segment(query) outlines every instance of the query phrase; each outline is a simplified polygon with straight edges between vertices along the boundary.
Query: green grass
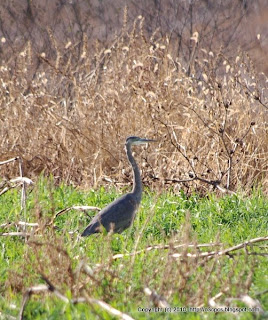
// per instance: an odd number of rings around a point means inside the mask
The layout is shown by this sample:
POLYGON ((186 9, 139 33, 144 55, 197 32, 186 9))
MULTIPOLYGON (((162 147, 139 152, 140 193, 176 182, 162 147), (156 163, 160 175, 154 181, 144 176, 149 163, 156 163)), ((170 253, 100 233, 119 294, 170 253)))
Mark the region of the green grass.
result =
MULTIPOLYGON (((29 243, 18 237, 1 237, 0 266, 0 319, 10 316, 17 317, 25 288, 45 282, 40 275, 44 274, 67 298, 75 298, 84 295, 83 287, 88 296, 105 301, 115 308, 137 319, 178 319, 178 314, 173 313, 139 312, 138 308, 150 308, 154 307, 150 299, 144 293, 144 288, 148 287, 167 299, 171 307, 197 307, 203 303, 207 308, 209 299, 219 293, 224 292, 216 303, 225 304, 227 298, 235 298, 247 293, 254 299, 258 299, 264 311, 268 309, 267 293, 259 294, 267 289, 267 262, 265 257, 258 255, 247 255, 244 250, 235 251, 233 255, 207 260, 188 258, 184 256, 180 260, 171 258, 172 253, 184 253, 185 249, 172 249, 173 245, 184 243, 200 243, 220 242, 227 248, 250 239, 267 235, 268 207, 267 197, 259 190, 254 190, 251 196, 238 195, 219 197, 212 195, 201 199, 197 194, 189 197, 182 193, 176 194, 170 192, 155 194, 145 190, 141 206, 132 228, 120 234, 111 235, 95 235, 81 240, 77 236, 91 219, 84 213, 72 210, 58 217, 55 222, 56 228, 46 228, 30 239, 29 243), (170 244, 170 250, 159 249, 141 253, 135 256, 127 256, 113 261, 112 256, 119 253, 127 254, 157 244, 170 244), (93 276, 89 277, 83 273, 74 278, 75 271, 83 258, 93 271, 93 276)), ((55 213, 64 208, 74 205, 89 205, 103 207, 119 195, 115 190, 101 189, 85 191, 62 185, 56 187, 52 180, 41 178, 28 194, 26 211, 28 222, 37 222, 41 224, 49 221, 55 213)), ((84 303, 74 305, 63 302, 51 294, 36 294, 31 297, 24 311, 24 319, 114 319, 111 315, 97 306, 84 303)), ((0 224, 24 219, 20 209, 20 190, 13 189, 0 197, 0 224)), ((188 319, 215 318, 215 313, 211 312, 202 313, 188 312, 179 314, 179 318, 188 319)), ((239 319, 254 319, 254 313, 240 313, 239 319)), ((228 313, 218 313, 217 319, 228 319, 233 316, 228 313)), ((231 306, 246 307, 241 301, 233 301, 231 306)), ((1 228, 0 232, 16 231, 15 227, 7 229, 1 228)), ((254 246, 249 252, 265 252, 254 246)), ((188 248, 187 252, 197 253, 197 249, 188 248)), ((215 250, 215 247, 202 249, 202 251, 215 250)), ((93 217, 95 212, 89 212, 93 217)))

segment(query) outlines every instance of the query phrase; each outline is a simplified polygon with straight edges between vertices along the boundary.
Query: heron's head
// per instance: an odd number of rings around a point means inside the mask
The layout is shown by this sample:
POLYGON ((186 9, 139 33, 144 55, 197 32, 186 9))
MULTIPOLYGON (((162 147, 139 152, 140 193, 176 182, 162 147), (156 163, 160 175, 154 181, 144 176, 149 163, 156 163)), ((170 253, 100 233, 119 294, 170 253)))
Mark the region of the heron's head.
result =
POLYGON ((126 145, 135 145, 146 144, 150 142, 155 142, 155 140, 142 138, 135 136, 131 136, 126 139, 126 145))

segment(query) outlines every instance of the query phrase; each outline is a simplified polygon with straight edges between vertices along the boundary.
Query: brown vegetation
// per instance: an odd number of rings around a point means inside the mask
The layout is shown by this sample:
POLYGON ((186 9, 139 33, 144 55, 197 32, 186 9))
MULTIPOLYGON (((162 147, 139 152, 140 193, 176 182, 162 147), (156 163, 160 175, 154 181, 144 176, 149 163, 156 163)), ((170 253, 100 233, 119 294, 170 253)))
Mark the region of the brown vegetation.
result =
MULTIPOLYGON (((267 38, 268 34, 267 27, 268 8, 265 0, 193 0, 189 1, 181 0, 177 1, 169 0, 136 0, 127 2, 128 8, 128 20, 132 24, 137 16, 141 15, 145 18, 144 31, 148 36, 158 28, 161 35, 169 37, 173 54, 187 63, 191 55, 190 37, 196 31, 200 34, 199 41, 201 47, 215 51, 222 47, 223 54, 234 55, 238 47, 250 54, 259 70, 267 73, 268 69, 267 54, 268 46, 267 38)), ((107 1, 89 0, 52 1, 48 0, 3 0, 0 4, 0 38, 5 37, 6 45, 0 49, 0 57, 11 56, 21 50, 27 41, 31 41, 35 52, 49 51, 50 56, 54 54, 53 45, 50 36, 52 32, 60 48, 63 48, 68 41, 72 42, 78 50, 82 49, 84 34, 88 37, 90 44, 93 44, 96 39, 108 46, 122 27, 122 18, 126 1, 122 0, 107 1)))
MULTIPOLYGON (((11 288, 14 293, 24 293, 18 319, 23 319, 23 314, 31 296, 46 293, 50 293, 67 304, 86 303, 90 305, 93 313, 96 306, 123 319, 125 314, 111 306, 111 302, 122 293, 122 300, 118 305, 125 304, 130 301, 136 305, 143 305, 144 301, 151 307, 170 308, 168 301, 177 296, 184 305, 202 308, 206 306, 217 309, 224 309, 232 306, 234 301, 240 301, 250 308, 255 308, 257 313, 264 313, 258 300, 250 297, 249 293, 252 283, 256 265, 256 256, 267 255, 259 251, 262 245, 267 241, 268 237, 255 238, 235 246, 224 249, 222 244, 218 242, 205 244, 197 244, 188 216, 187 220, 181 227, 180 232, 165 245, 157 245, 149 246, 141 250, 136 250, 139 245, 139 237, 135 240, 134 250, 126 254, 113 254, 113 239, 111 234, 107 236, 105 241, 95 241, 95 245, 100 247, 98 264, 89 264, 79 256, 72 258, 69 252, 77 251, 77 245, 82 246, 81 253, 85 249, 78 239, 70 243, 67 250, 64 239, 60 237, 51 229, 37 237, 28 237, 27 246, 25 250, 25 259, 19 271, 10 270, 6 286, 11 288), (135 281, 135 270, 139 270, 141 263, 143 271, 137 285, 135 281), (64 294, 68 289, 71 294, 71 299, 64 294), (40 277, 45 284, 32 285, 35 283, 39 283, 40 277), (227 274, 225 269, 227 265, 232 267, 227 274), (135 259, 138 255, 142 255, 141 259, 135 259), (149 289, 154 287, 156 291, 149 289), (98 298, 91 298, 97 295, 98 298)), ((125 319, 132 319, 127 314, 125 319)))
MULTIPOLYGON (((65 182, 87 186, 98 186, 104 182, 123 183, 131 181, 131 176, 123 149, 124 140, 129 135, 138 135, 158 139, 158 145, 142 152, 139 159, 143 169, 144 182, 156 188, 172 183, 187 190, 192 186, 202 193, 216 188, 224 192, 235 191, 239 186, 249 190, 254 184, 261 183, 267 190, 267 93, 265 76, 256 72, 253 64, 245 52, 239 50, 233 58, 225 55, 223 49, 214 52, 200 46, 200 33, 194 32, 189 40, 190 57, 188 62, 172 54, 174 46, 168 37, 164 37, 157 31, 146 37, 144 30, 144 18, 140 15, 129 28, 125 11, 124 25, 119 36, 106 48, 96 42, 93 49, 85 33, 79 45, 68 40, 64 48, 49 32, 51 47, 37 54, 31 41, 27 42, 19 53, 15 53, 13 58, 2 62, 0 71, 1 85, 1 110, 0 119, 1 147, 0 158, 4 160, 18 155, 23 160, 25 175, 32 178, 43 172, 65 182)), ((18 175, 16 167, 9 164, 1 168, 1 176, 12 177, 18 175)))

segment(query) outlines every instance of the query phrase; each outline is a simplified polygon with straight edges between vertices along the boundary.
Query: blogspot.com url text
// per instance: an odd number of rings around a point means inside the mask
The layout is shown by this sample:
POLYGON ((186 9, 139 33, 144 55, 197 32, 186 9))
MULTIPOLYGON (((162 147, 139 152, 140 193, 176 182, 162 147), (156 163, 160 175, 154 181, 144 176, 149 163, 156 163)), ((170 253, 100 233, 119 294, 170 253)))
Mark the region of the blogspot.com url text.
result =
POLYGON ((257 308, 237 307, 221 307, 217 308, 207 307, 199 307, 201 308, 195 307, 165 307, 167 308, 156 307, 148 308, 138 307, 138 311, 140 312, 149 313, 158 313, 162 312, 167 313, 177 313, 194 312, 198 313, 207 312, 211 312, 215 313, 224 312, 236 313, 247 312, 256 312, 256 313, 260 312, 260 309, 256 307, 257 308))

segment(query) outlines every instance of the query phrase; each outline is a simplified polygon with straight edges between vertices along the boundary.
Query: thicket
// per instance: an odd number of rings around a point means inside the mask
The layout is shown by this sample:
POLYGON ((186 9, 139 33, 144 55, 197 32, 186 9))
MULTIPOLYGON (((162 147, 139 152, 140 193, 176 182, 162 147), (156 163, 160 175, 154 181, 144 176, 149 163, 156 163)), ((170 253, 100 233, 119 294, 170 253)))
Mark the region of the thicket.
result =
MULTIPOLYGON (((177 57, 170 54, 168 37, 162 37, 156 30, 149 39, 143 32, 143 17, 139 16, 130 29, 126 18, 120 35, 106 48, 96 43, 94 49, 88 44, 86 34, 83 38, 82 50, 76 50, 76 44, 69 41, 61 51, 51 32, 54 54, 43 52, 37 53, 39 68, 34 70, 32 63, 37 58, 30 41, 17 56, 9 62, 2 61, 0 71, 0 96, 1 110, 0 121, 1 147, 0 158, 4 160, 19 156, 23 161, 25 175, 31 178, 43 172, 65 182, 87 186, 98 186, 103 183, 119 184, 130 182, 132 177, 123 149, 125 138, 130 135, 138 135, 157 139, 158 143, 138 155, 143 171, 144 182, 154 188, 163 188, 166 184, 175 183, 175 188, 194 189, 203 192, 217 188, 223 191, 234 191, 240 187, 248 191, 253 185, 260 184, 267 190, 267 98, 266 77, 256 72, 253 64, 245 52, 239 51, 234 58, 225 56, 221 51, 212 52, 198 46, 199 35, 196 31, 191 38, 192 46, 191 58, 187 66, 177 57)), ((18 175, 17 166, 10 164, 1 167, 2 174, 9 178, 18 175)))

